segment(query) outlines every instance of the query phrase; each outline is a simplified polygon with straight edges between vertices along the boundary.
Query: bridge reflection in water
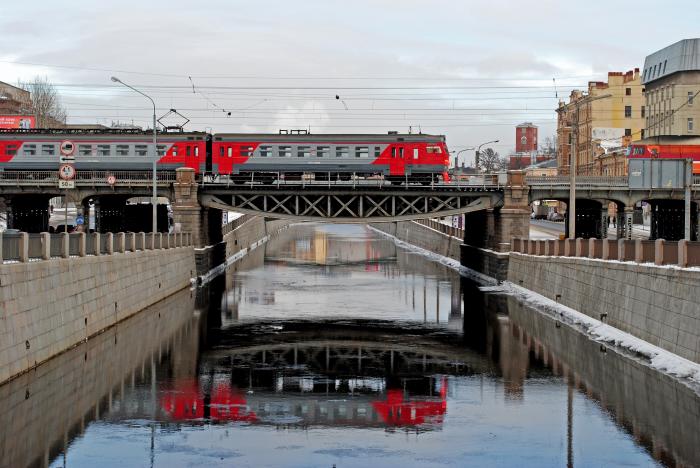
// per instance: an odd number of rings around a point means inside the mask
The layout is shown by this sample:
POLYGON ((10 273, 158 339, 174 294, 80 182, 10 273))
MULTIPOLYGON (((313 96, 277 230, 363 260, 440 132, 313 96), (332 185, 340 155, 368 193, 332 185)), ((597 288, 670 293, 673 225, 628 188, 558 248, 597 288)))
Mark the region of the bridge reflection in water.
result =
POLYGON ((340 247, 336 227, 319 234, 316 229, 293 231, 256 250, 200 291, 197 301, 186 290, 0 388, 0 466, 95 465, 155 465, 210 464, 281 465, 383 464, 511 465, 518 463, 544 465, 613 465, 621 463, 698 466, 697 436, 700 407, 697 390, 669 377, 660 376, 642 362, 600 345, 509 297, 482 292, 441 265, 428 262, 374 236, 353 230, 347 249, 340 247), (375 310, 352 309, 337 317, 326 311, 342 284, 375 299, 375 310), (291 302, 291 290, 303 304, 291 302))

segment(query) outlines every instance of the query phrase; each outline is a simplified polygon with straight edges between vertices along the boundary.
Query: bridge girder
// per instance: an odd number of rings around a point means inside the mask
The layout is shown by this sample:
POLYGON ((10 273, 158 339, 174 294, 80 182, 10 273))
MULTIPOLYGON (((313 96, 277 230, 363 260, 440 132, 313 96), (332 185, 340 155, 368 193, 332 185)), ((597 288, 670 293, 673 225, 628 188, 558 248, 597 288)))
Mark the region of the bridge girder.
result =
POLYGON ((495 192, 455 192, 423 191, 419 192, 399 191, 365 191, 361 192, 347 191, 269 191, 238 191, 228 193, 200 194, 200 204, 207 207, 284 219, 338 223, 358 223, 411 220, 455 215, 497 207, 502 201, 502 194, 495 192))

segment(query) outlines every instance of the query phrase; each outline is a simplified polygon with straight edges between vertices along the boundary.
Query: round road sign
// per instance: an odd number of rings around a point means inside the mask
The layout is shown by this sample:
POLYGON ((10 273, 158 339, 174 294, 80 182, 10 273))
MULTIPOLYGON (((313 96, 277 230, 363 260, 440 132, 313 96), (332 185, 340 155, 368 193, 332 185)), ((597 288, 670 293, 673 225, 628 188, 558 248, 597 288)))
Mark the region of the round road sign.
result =
POLYGON ((73 154, 75 150, 75 146, 73 142, 68 140, 65 140, 61 142, 60 147, 60 153, 65 156, 69 156, 73 154))
POLYGON ((110 174, 111 175, 108 175, 106 180, 109 185, 114 185, 116 182, 116 178, 115 176, 110 174))
POLYGON ((59 177, 63 180, 70 180, 74 179, 75 175, 75 169, 73 165, 69 164, 62 164, 59 169, 59 177))

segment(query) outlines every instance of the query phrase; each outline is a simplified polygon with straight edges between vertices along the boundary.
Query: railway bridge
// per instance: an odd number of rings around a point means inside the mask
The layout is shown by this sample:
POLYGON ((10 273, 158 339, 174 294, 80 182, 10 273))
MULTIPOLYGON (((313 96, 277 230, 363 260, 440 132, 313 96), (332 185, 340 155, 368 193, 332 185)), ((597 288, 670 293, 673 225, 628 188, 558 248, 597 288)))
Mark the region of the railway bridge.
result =
MULTIPOLYGON (((195 246, 211 245, 221 241, 222 211, 232 211, 274 218, 337 223, 361 223, 423 219, 465 214, 465 243, 505 251, 513 237, 528 238, 531 203, 538 200, 557 200, 567 203, 569 196, 569 182, 567 177, 526 177, 522 171, 512 171, 504 178, 487 176, 478 184, 466 184, 460 181, 425 185, 389 183, 382 179, 343 179, 330 175, 322 181, 302 178, 286 181, 282 175, 272 184, 252 178, 246 182, 222 177, 196 177, 193 169, 181 168, 176 171, 160 171, 157 176, 158 194, 164 204, 159 206, 159 231, 168 230, 166 200, 171 204, 173 221, 182 231, 193 233, 195 246)), ((129 202, 151 196, 151 171, 77 171, 73 189, 59 189, 57 172, 47 171, 0 172, 0 195, 9 227, 29 232, 48 231, 49 201, 52 197, 63 196, 78 207, 78 214, 94 207, 96 221, 95 228, 98 232, 150 231, 150 205, 129 202)), ((626 177, 578 177, 577 182, 577 236, 606 238, 608 206, 611 202, 617 205, 619 237, 629 237, 634 206, 642 200, 652 204, 652 238, 676 239, 683 232, 684 190, 663 187, 650 190, 630 188, 626 177)), ((695 179, 691 189, 693 234, 697 236, 700 178, 695 179)))

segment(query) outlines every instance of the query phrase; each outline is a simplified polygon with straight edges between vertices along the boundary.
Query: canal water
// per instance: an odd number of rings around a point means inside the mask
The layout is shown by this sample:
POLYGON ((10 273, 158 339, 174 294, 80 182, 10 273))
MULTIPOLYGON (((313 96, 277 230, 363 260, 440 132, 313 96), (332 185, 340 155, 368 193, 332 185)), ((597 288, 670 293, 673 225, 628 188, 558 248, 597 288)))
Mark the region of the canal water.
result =
POLYGON ((0 466, 292 466, 296 467, 581 466, 698 466, 699 390, 652 370, 645 363, 605 347, 508 296, 483 291, 451 269, 417 253, 403 249, 368 227, 351 225, 298 225, 290 228, 253 251, 199 291, 184 291, 0 388, 0 466))

